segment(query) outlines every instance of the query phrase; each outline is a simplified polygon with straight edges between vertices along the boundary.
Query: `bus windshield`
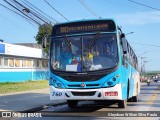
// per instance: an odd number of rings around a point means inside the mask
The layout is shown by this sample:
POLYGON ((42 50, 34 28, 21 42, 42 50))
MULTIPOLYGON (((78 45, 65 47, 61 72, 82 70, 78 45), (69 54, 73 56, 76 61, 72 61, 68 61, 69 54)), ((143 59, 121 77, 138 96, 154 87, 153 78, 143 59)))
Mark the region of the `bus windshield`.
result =
POLYGON ((109 33, 101 34, 103 33, 99 33, 90 35, 68 36, 65 36, 57 38, 52 38, 51 47, 51 54, 50 52, 51 60, 51 65, 52 69, 60 71, 85 72, 90 71, 94 71, 99 70, 112 68, 116 66, 118 62, 117 44, 116 35, 115 33, 109 33))

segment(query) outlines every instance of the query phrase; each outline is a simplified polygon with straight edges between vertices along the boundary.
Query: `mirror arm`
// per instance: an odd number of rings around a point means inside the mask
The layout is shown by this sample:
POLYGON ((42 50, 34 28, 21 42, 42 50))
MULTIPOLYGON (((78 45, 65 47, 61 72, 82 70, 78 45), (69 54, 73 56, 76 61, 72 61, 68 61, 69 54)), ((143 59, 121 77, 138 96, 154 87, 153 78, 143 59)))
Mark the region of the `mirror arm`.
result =
POLYGON ((42 48, 46 48, 47 44, 47 35, 45 35, 42 39, 42 48))

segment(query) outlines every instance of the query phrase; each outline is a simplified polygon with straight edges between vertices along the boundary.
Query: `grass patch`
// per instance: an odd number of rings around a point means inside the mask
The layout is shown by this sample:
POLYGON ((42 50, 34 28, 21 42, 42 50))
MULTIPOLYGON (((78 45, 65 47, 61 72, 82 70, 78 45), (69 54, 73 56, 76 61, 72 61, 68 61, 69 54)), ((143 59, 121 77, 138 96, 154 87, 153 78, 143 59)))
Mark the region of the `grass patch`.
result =
POLYGON ((49 86, 48 80, 31 81, 29 80, 30 81, 22 82, 12 82, 0 83, 0 94, 11 93, 23 91, 32 90, 44 88, 48 88, 49 86))

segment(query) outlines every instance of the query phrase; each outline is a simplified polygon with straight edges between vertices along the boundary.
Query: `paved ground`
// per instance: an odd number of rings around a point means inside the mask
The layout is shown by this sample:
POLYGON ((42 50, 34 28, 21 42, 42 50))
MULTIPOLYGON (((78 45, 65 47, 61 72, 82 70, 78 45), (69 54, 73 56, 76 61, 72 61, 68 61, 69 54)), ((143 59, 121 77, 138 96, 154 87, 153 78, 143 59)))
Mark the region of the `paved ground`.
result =
MULTIPOLYGON (((109 105, 105 104, 108 101, 104 101, 104 103, 91 101, 82 101, 78 103, 78 107, 74 109, 69 108, 66 104, 59 106, 53 107, 51 106, 50 108, 43 110, 42 111, 42 116, 43 116, 41 120, 45 117, 49 117, 45 120, 70 120, 76 119, 75 120, 121 120, 160 120, 160 87, 159 89, 160 83, 154 83, 152 82, 148 87, 146 83, 141 83, 141 91, 139 97, 139 102, 127 102, 127 105, 125 109, 118 108, 116 104, 109 105), (115 116, 110 114, 116 114, 118 113, 123 115, 125 116, 119 117, 113 117, 115 116)), ((23 119, 23 118, 19 120, 33 120, 33 118, 23 119)), ((36 119, 39 120, 39 119, 40 118, 36 119)))
POLYGON ((55 105, 57 104, 67 102, 65 101, 50 101, 49 94, 49 88, 45 88, 47 89, 41 89, 28 91, 15 93, 5 94, 0 94, 0 111, 23 111, 30 110, 28 109, 35 110, 32 108, 38 108, 45 107, 45 105, 55 105))
MULTIPOLYGON (((34 110, 36 108, 40 109, 41 108, 46 106, 44 105, 55 105, 67 102, 65 100, 57 101, 50 101, 49 94, 49 88, 46 88, 44 89, 33 90, 29 91, 21 92, 6 94, 0 94, 0 111, 19 111, 34 110)), ((151 86, 154 84, 150 84, 152 85, 148 87, 147 88, 146 83, 142 83, 142 87, 144 84, 146 87, 146 89, 151 88, 151 86)), ((37 111, 36 109, 35 111, 37 111)))
MULTIPOLYGON (((66 104, 57 106, 51 106, 46 109, 41 111, 43 117, 41 118, 12 118, 10 119, 17 120, 31 120, 35 119, 40 120, 46 119, 45 120, 73 120, 73 119, 80 120, 85 120, 83 119, 90 120, 119 120, 139 120, 143 119, 148 120, 160 120, 160 118, 158 117, 107 117, 108 112, 109 113, 116 112, 116 113, 120 111, 125 113, 125 111, 130 113, 131 111, 131 114, 139 110, 138 114, 146 111, 146 112, 159 114, 160 108, 160 87, 159 89, 160 83, 153 83, 149 86, 148 87, 146 83, 142 83, 141 89, 141 93, 139 97, 139 102, 129 102, 127 103, 127 107, 124 109, 117 108, 117 105, 115 104, 109 106, 101 103, 97 103, 90 101, 84 101, 80 102, 80 103, 76 109, 70 109, 66 104)), ((47 103, 54 104, 65 102, 66 101, 57 101, 53 102, 49 100, 49 90, 47 89, 40 89, 42 90, 38 90, 28 91, 24 93, 20 93, 4 95, 0 95, 0 109, 3 110, 14 110, 18 109, 22 110, 22 108, 28 109, 34 107, 43 105, 47 103)), ((146 114, 145 112, 144 115, 146 114)))

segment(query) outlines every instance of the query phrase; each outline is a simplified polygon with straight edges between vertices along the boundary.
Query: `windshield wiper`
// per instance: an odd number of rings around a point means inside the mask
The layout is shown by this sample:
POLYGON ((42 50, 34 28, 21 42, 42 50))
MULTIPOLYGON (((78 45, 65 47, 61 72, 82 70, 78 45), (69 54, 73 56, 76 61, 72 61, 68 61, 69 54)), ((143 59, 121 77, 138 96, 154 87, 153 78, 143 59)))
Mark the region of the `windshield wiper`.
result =
POLYGON ((71 51, 72 54, 71 42, 65 34, 64 39, 65 37, 65 42, 66 42, 68 47, 71 51))
POLYGON ((98 39, 100 35, 100 32, 97 32, 92 43, 90 45, 88 51, 90 51, 93 47, 98 39))

